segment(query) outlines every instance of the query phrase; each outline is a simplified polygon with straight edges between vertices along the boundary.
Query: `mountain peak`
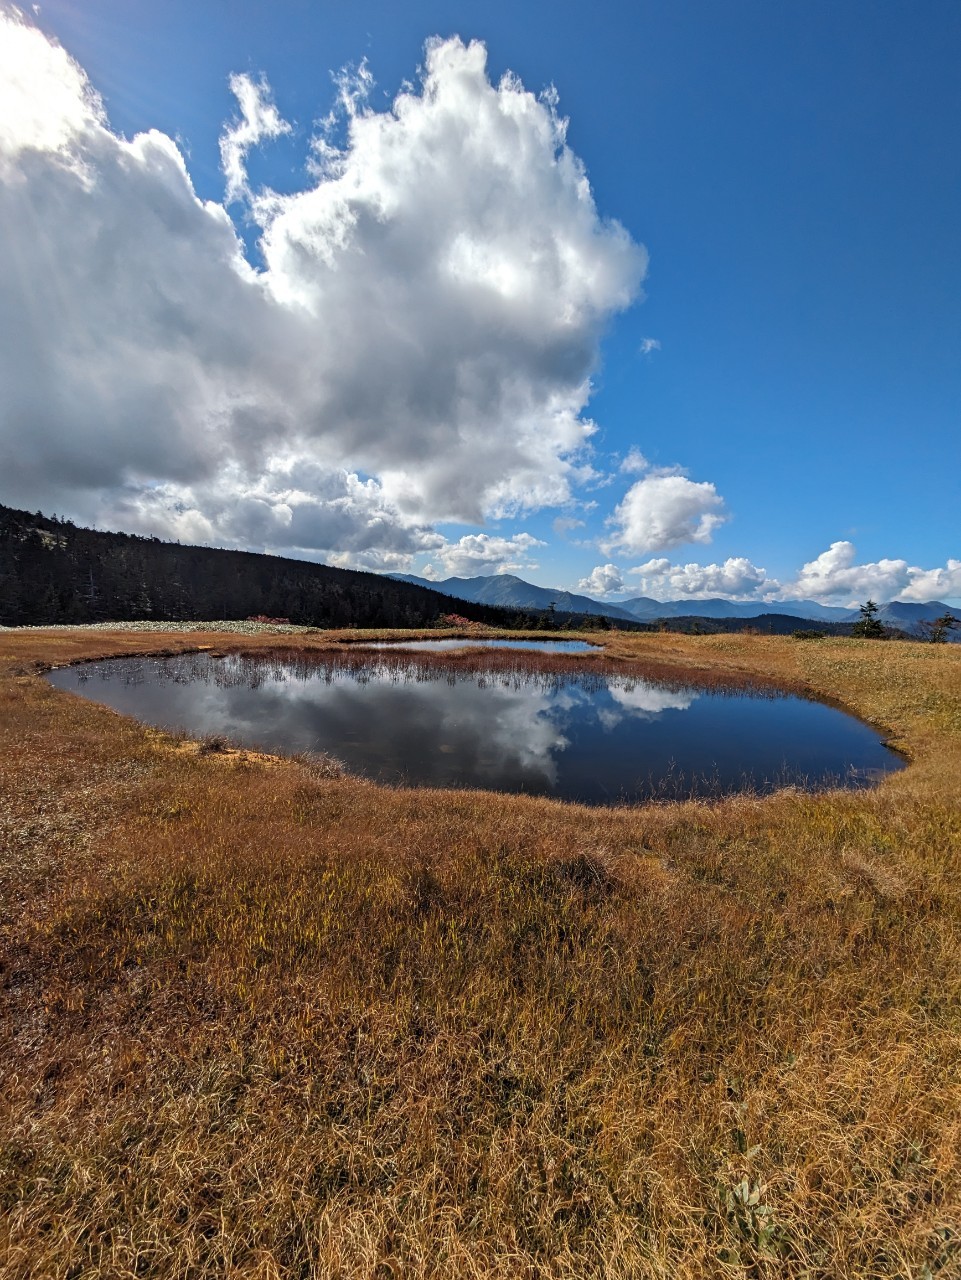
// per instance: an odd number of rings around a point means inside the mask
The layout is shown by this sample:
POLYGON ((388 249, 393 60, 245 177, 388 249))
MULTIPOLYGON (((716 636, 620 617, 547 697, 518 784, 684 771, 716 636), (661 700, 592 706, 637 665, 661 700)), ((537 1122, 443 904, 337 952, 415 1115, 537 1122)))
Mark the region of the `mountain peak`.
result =
MULTIPOLYGON (((776 614, 810 621, 852 622, 860 616, 859 609, 821 604, 811 600, 733 601, 725 598, 658 600, 642 596, 612 603, 554 588, 543 588, 527 582, 514 574, 481 575, 470 577, 455 577, 434 581, 410 575, 393 574, 389 576, 434 589, 464 601, 526 609, 544 609, 553 606, 560 611, 646 622, 675 617, 733 618, 747 619, 776 614)), ((879 617, 892 625, 907 627, 950 613, 961 620, 961 612, 939 601, 917 603, 893 601, 880 605, 879 617)))

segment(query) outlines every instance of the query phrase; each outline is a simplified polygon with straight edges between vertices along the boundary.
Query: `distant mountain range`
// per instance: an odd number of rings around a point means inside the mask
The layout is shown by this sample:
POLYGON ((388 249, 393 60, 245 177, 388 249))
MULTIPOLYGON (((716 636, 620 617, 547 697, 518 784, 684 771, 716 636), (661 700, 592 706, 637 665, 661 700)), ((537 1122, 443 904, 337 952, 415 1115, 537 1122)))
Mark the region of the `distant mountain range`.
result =
MULTIPOLYGON (((560 590, 538 587, 510 574, 432 581, 412 575, 380 575, 248 552, 166 543, 157 539, 85 529, 69 521, 0 506, 0 626, 125 620, 210 620, 264 615, 321 627, 418 627, 432 624, 453 611, 501 628, 579 626, 586 617, 605 617, 627 629, 667 628, 694 633, 751 630, 772 634, 792 634, 795 619, 818 623, 820 631, 847 635, 860 611, 827 607, 811 601, 735 602, 723 599, 658 601, 643 596, 615 604, 560 590), (452 610, 451 599, 464 603, 452 610)), ((952 610, 939 600, 918 604, 887 603, 880 607, 879 616, 897 635, 916 634, 919 623, 950 613, 961 621, 961 610, 952 610)), ((961 642, 961 626, 946 637, 961 642)))
MULTIPOLYGON (((432 581, 414 575, 390 574, 395 579, 435 590, 468 602, 521 609, 549 609, 552 604, 559 613, 580 613, 630 621, 650 622, 670 618, 750 619, 774 614, 812 621, 847 623, 858 621, 860 610, 825 605, 809 600, 786 600, 766 602, 733 601, 721 598, 658 601, 647 597, 639 597, 615 603, 600 601, 565 591, 539 587, 510 574, 480 576, 432 581)), ((910 631, 920 622, 934 619, 948 613, 961 620, 961 609, 953 609, 938 600, 921 603, 888 602, 879 606, 879 619, 888 625, 910 631)), ((956 630, 953 637, 961 638, 961 632, 956 630)))
POLYGON ((429 580, 414 575, 390 574, 392 578, 419 586, 431 585, 433 589, 464 601, 522 609, 549 609, 552 604, 558 613, 576 613, 617 618, 629 621, 647 620, 629 612, 626 604, 614 605, 565 591, 538 587, 509 574, 465 578, 453 577, 429 585, 429 580))

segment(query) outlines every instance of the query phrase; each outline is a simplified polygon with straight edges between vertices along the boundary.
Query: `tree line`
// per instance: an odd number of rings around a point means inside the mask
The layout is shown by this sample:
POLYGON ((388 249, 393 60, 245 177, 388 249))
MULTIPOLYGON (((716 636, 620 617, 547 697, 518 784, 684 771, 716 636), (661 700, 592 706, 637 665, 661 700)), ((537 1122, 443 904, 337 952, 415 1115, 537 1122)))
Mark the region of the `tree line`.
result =
MULTIPOLYGON (((451 612, 452 598, 436 591, 373 574, 256 553, 188 546, 130 534, 102 532, 75 526, 72 522, 0 506, 0 626, 39 625, 121 621, 217 621, 262 615, 320 627, 424 627, 451 612)), ((509 627, 518 625, 516 610, 458 602, 458 611, 474 621, 509 627)))

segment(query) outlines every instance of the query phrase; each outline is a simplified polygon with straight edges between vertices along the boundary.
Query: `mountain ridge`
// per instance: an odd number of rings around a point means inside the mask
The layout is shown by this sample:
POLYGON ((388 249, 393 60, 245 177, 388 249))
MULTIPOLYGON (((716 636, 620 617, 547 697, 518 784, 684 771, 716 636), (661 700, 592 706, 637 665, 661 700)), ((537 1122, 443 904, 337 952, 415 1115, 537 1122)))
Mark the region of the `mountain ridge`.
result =
MULTIPOLYGON (((210 621, 265 615, 311 626, 417 627, 431 624, 450 611, 450 596, 431 587, 391 581, 383 575, 245 551, 184 545, 126 533, 92 530, 63 520, 0 505, 0 626, 85 623, 111 620, 210 621)), ((511 625, 514 616, 503 609, 475 603, 462 611, 479 621, 501 626, 511 625)))
POLYGON ((392 573, 386 576, 418 586, 429 586, 434 590, 467 602, 524 609, 550 609, 552 605, 559 613, 581 613, 631 621, 645 620, 636 617, 621 605, 613 605, 584 596, 559 589, 540 588, 511 574, 490 575, 467 578, 452 577, 435 584, 416 575, 392 573))
MULTIPOLYGON (((212 620, 260 615, 289 617, 291 621, 320 626, 422 626, 454 611, 503 628, 582 626, 591 616, 628 629, 752 629, 790 634, 792 620, 818 622, 827 630, 849 631, 861 612, 804 601, 741 602, 722 599, 659 601, 644 597, 613 603, 559 589, 537 587, 510 573, 432 581, 409 574, 374 574, 254 552, 183 545, 135 535, 85 529, 70 522, 0 505, 0 624, 18 626, 105 620, 212 620)), ((947 613, 961 621, 961 612, 940 601, 894 602, 879 605, 878 619, 899 634, 923 634, 923 624, 947 613)), ((945 637, 961 643, 961 627, 945 637)))
MULTIPOLYGON (((860 609, 826 605, 810 600, 732 601, 721 597, 660 601, 644 596, 616 602, 606 602, 560 589, 538 587, 512 574, 486 575, 431 580, 409 574, 388 574, 392 578, 432 589, 468 602, 519 608, 549 609, 553 605, 560 612, 574 612, 646 622, 669 618, 753 619, 769 615, 791 616, 801 620, 840 623, 855 622, 860 616, 860 609)), ((879 604, 879 620, 895 626, 915 626, 948 613, 961 621, 961 609, 953 608, 941 601, 913 602, 890 601, 879 604)))

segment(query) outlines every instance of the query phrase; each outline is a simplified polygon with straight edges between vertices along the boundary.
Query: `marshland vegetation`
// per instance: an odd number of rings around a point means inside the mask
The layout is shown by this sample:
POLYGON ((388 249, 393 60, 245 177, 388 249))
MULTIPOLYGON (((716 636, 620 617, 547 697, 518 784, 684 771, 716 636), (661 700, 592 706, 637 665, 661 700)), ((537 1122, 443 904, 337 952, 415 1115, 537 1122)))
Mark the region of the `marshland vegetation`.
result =
MULTIPOLYGON (((609 661, 666 678, 771 682, 837 700, 880 728, 911 760, 877 789, 603 809, 484 792, 389 789, 342 775, 325 760, 286 761, 241 750, 208 751, 52 689, 40 673, 51 664, 154 650, 290 647, 292 637, 80 632, 0 632, 0 913, 3 1002, 0 1026, 0 1276, 58 1276, 789 1277, 955 1277, 961 1261, 961 647, 827 639, 815 645, 761 636, 603 635, 609 661)), ((302 637, 305 648, 338 642, 331 633, 302 637)))

